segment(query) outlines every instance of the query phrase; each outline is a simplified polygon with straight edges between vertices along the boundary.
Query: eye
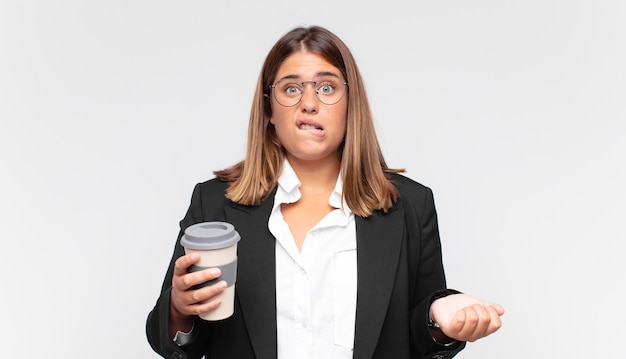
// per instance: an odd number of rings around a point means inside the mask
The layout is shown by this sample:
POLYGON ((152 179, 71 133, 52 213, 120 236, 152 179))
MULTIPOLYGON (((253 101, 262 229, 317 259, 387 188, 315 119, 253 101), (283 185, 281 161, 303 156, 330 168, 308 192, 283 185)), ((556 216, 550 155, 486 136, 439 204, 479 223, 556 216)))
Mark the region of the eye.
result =
POLYGON ((285 94, 285 95, 292 96, 301 94, 302 92, 301 86, 297 84, 293 83, 286 83, 288 84, 284 84, 281 88, 281 92, 285 94))
POLYGON ((327 95, 332 94, 335 90, 336 86, 334 83, 327 81, 322 83, 318 86, 318 92, 322 94, 327 95))

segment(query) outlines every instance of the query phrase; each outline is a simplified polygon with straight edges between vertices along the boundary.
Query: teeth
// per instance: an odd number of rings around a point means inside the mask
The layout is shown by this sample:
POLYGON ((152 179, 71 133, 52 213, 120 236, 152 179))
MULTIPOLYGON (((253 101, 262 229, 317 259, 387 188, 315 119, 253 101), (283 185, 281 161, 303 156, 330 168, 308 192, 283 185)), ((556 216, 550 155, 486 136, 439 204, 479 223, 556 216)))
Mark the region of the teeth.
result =
POLYGON ((302 124, 301 126, 300 124, 300 129, 305 130, 314 130, 318 128, 312 125, 306 124, 302 124))

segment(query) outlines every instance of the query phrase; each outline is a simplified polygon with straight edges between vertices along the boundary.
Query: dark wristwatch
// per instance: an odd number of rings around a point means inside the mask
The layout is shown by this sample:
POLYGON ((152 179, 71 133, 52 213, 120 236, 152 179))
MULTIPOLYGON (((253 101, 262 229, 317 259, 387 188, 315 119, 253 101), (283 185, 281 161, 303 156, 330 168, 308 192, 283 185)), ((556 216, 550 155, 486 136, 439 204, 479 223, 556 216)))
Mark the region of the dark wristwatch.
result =
POLYGON ((195 332, 193 332, 195 325, 194 325, 189 332, 186 333, 181 331, 177 331, 173 339, 174 343, 178 346, 185 346, 193 342, 195 338, 195 332))
POLYGON ((428 328, 435 331, 442 332, 442 331, 439 325, 431 318, 429 318, 428 328))

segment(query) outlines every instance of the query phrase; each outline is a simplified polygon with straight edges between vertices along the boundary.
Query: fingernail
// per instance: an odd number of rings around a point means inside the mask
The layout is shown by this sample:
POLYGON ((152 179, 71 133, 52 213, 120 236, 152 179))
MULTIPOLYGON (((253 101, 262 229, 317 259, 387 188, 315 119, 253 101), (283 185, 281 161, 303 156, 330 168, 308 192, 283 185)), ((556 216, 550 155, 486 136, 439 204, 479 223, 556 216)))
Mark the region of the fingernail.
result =
POLYGON ((210 270, 210 274, 214 276, 219 276, 221 272, 220 271, 218 268, 211 268, 210 270))

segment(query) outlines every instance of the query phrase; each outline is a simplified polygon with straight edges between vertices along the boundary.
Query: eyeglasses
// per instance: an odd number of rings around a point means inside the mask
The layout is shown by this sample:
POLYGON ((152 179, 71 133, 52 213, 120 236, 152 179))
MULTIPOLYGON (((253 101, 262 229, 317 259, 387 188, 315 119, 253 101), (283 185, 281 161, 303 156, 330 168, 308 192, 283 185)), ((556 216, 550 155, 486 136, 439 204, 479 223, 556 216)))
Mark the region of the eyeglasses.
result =
POLYGON ((281 79, 273 85, 268 86, 273 90, 274 97, 279 104, 285 107, 292 107, 298 104, 302 99, 305 89, 305 84, 309 83, 313 84, 314 90, 317 97, 321 102, 327 105, 333 105, 339 102, 346 92, 348 84, 335 77, 321 78, 316 81, 313 80, 298 82, 294 79, 288 78, 281 79))

